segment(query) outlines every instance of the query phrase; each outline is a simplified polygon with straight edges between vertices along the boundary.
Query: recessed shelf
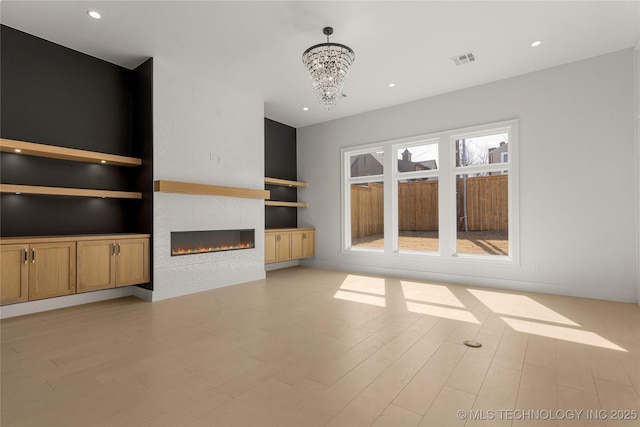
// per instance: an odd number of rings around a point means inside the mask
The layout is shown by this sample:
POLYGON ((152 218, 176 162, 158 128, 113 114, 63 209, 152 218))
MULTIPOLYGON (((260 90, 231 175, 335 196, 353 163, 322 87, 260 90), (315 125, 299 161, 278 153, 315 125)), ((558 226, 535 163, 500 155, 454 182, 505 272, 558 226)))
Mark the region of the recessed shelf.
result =
POLYGON ((214 185, 159 180, 154 182, 154 191, 159 192, 163 192, 198 195, 221 196, 242 198, 265 199, 270 198, 270 191, 266 190, 258 190, 246 188, 220 186, 214 185))
POLYGON ((72 196, 85 197, 117 198, 124 199, 142 199, 142 193, 138 192, 115 191, 109 190, 101 190, 59 187, 35 186, 11 184, 0 184, 0 193, 7 193, 35 194, 44 195, 72 196))
POLYGON ((266 200, 265 202, 265 206, 269 206, 290 207, 297 207, 306 208, 307 204, 303 202, 292 202, 280 201, 266 200))
POLYGON ((305 182, 293 181, 275 178, 265 177, 265 179, 264 180, 266 184, 282 186, 295 187, 306 187, 309 185, 305 182))
POLYGON ((81 162, 133 167, 142 165, 142 159, 83 150, 48 145, 8 139, 0 138, 0 151, 49 158, 81 162))

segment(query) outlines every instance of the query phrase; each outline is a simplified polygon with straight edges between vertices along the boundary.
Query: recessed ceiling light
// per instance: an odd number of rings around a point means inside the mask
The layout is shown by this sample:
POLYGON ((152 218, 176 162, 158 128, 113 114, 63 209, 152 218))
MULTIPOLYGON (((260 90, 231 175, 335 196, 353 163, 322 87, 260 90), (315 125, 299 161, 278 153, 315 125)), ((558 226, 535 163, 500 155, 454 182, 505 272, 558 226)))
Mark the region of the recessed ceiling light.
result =
POLYGON ((87 11, 87 13, 91 18, 96 19, 96 20, 101 19, 101 14, 98 12, 94 10, 91 10, 87 11))
POLYGON ((533 47, 537 47, 541 45, 542 43, 543 42, 539 40, 535 40, 537 41, 532 42, 530 46, 533 47))
POLYGON ((20 192, 15 192, 16 195, 20 195, 22 193, 20 192))
POLYGON ((390 83, 389 82, 388 87, 392 88, 396 86, 396 84, 394 83, 390 83))
POLYGON ((307 107, 303 107, 302 109, 303 111, 307 111, 310 109, 307 107))
POLYGON ((14 152, 19 153, 21 152, 21 149, 14 149, 14 152))
POLYGON ((106 163, 106 160, 101 160, 101 163, 104 164, 106 163))

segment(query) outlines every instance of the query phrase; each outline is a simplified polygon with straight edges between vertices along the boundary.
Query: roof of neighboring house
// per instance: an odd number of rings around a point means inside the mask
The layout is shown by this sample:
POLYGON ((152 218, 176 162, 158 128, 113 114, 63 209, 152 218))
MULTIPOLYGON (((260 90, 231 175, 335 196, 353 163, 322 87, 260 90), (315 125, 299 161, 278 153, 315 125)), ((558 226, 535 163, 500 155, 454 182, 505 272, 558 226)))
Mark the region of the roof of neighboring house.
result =
MULTIPOLYGON (((436 160, 430 160, 415 162, 403 159, 398 159, 398 172, 408 172, 424 170, 433 170, 437 169, 437 164, 436 160)), ((353 156, 351 162, 352 169, 353 169, 357 161, 364 156, 371 158, 377 162, 377 164, 373 164, 367 165, 367 169, 371 171, 374 167, 383 167, 384 161, 383 155, 378 153, 368 153, 360 156, 353 156)))

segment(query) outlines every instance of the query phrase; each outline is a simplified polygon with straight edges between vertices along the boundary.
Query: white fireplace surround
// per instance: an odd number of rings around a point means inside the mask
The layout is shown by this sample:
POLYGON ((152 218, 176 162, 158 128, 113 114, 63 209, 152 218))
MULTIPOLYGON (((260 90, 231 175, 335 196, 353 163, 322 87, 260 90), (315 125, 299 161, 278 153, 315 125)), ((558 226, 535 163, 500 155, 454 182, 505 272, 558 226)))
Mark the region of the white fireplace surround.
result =
MULTIPOLYGON (((206 72, 178 63, 169 63, 154 57, 154 180, 165 180, 264 190, 264 107, 262 98, 211 82, 206 72)), ((155 301, 265 278, 264 257, 264 200, 230 197, 154 192, 153 264, 153 291, 138 290, 135 295, 155 301), (255 248, 246 250, 206 253, 189 256, 170 256, 170 232, 180 230, 212 230, 216 229, 255 229, 255 248)))

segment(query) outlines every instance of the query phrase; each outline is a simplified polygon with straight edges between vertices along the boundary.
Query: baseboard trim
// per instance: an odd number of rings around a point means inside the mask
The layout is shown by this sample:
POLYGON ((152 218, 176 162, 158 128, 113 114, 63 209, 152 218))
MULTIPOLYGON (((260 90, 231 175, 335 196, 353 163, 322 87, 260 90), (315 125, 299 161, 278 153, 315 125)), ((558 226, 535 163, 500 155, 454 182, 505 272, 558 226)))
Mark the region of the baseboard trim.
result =
POLYGON ((96 302, 130 296, 134 294, 133 286, 124 287, 104 290, 51 298, 8 305, 0 307, 0 319, 4 319, 19 316, 31 314, 68 307, 96 302))
POLYGON ((285 268, 291 267, 299 265, 299 260, 293 260, 291 261, 285 261, 283 262, 266 264, 265 267, 265 271, 270 271, 285 268))
POLYGON ((410 279, 454 284, 473 287, 491 288, 521 292, 530 292, 613 301, 629 303, 638 303, 636 296, 627 294, 623 295, 619 294, 612 295, 608 292, 577 292, 575 288, 565 285, 540 282, 532 282, 508 279, 494 278, 442 273, 438 273, 383 267, 376 267, 353 264, 345 264, 317 261, 302 261, 301 266, 329 270, 363 274, 383 275, 410 279))
POLYGON ((208 291, 224 287, 231 286, 253 281, 264 279, 266 276, 265 271, 252 271, 231 275, 224 277, 217 277, 209 281, 196 283, 182 284, 172 287, 158 290, 157 281, 154 285, 154 289, 151 294, 151 301, 156 302, 161 300, 183 296, 195 293, 208 291))

